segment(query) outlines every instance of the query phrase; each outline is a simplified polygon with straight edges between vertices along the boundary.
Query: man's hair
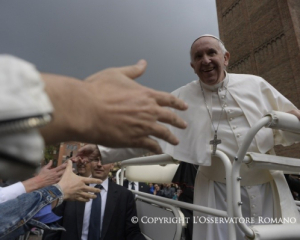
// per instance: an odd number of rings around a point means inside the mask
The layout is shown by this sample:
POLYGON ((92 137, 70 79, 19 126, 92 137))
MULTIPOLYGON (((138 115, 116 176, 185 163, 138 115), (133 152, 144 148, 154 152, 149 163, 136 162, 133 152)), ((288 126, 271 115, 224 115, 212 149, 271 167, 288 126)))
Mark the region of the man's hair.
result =
POLYGON ((203 34, 205 35, 202 35, 196 39, 195 39, 191 45, 190 52, 190 57, 192 61, 192 48, 195 42, 201 38, 204 37, 211 37, 217 40, 218 40, 219 45, 224 56, 226 52, 228 52, 226 48, 225 47, 224 43, 217 37, 213 35, 207 34, 203 34))

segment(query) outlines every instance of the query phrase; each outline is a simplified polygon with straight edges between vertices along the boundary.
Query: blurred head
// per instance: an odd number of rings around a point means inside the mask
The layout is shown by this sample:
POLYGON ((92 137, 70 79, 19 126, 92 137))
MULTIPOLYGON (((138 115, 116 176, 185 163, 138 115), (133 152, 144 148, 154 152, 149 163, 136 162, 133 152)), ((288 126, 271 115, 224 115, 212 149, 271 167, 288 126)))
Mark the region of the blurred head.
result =
POLYGON ((84 163, 80 161, 79 160, 76 164, 77 168, 77 171, 78 175, 85 177, 89 177, 91 174, 91 163, 89 162, 84 163))
POLYGON ((157 184, 154 185, 156 191, 159 191, 160 190, 160 186, 157 184))
POLYGON ((149 183, 149 187, 152 187, 154 185, 151 183, 149 183))
POLYGON ((208 35, 203 35, 194 41, 191 47, 190 54, 191 58, 191 62, 190 64, 194 71, 202 82, 209 85, 214 85, 224 80, 225 74, 226 66, 228 66, 230 55, 226 49, 223 43, 216 37, 208 35))
POLYGON ((91 163, 91 167, 92 177, 100 179, 104 181, 108 176, 110 171, 113 169, 114 165, 115 164, 110 164, 102 165, 101 158, 99 157, 95 157, 90 159, 91 163))

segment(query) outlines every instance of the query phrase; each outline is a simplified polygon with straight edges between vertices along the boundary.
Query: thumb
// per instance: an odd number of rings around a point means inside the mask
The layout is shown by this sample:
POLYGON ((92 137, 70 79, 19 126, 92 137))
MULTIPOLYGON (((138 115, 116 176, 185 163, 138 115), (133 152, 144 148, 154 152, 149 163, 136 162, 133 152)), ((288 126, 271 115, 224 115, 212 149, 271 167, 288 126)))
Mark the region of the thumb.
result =
POLYGON ((67 166, 65 172, 66 173, 74 172, 73 171, 72 161, 70 160, 67 161, 67 166))
POLYGON ((50 169, 53 163, 53 161, 51 159, 46 166, 45 167, 45 168, 50 169))
POLYGON ((132 79, 134 79, 140 76, 145 72, 147 65, 147 64, 146 60, 142 59, 137 62, 137 64, 129 66, 119 68, 120 71, 128 77, 132 79))

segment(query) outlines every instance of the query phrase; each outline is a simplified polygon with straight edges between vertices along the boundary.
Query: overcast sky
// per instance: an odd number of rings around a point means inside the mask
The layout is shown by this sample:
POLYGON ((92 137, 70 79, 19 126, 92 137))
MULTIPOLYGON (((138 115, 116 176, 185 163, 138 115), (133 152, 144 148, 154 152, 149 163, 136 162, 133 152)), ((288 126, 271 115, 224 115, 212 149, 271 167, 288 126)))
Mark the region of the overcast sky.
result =
POLYGON ((146 73, 136 81, 150 87, 170 92, 183 85, 197 78, 189 64, 189 48, 194 39, 207 32, 219 36, 215 0, 66 0, 10 0, 1 2, 0 9, 0 53, 7 53, 15 55, 34 63, 40 71, 62 74, 76 77, 82 79, 89 75, 107 67, 129 65, 134 63, 143 58, 148 61, 148 67, 146 73))

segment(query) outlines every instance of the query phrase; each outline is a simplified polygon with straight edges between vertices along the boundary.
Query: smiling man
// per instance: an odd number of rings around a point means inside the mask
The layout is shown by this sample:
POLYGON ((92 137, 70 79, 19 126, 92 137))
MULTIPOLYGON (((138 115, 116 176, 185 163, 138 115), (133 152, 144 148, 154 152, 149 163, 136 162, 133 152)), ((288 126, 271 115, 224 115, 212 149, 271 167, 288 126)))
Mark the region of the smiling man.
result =
MULTIPOLYGON (((162 145, 163 152, 170 155, 175 159, 194 164, 200 165, 195 182, 194 203, 200 205, 223 210, 227 208, 225 173, 223 164, 215 155, 215 150, 220 150, 233 160, 246 135, 247 131, 262 117, 271 110, 287 112, 300 117, 299 110, 287 99, 261 77, 247 74, 235 74, 225 71, 231 57, 221 40, 211 35, 202 35, 192 43, 190 53, 191 60, 190 64, 196 74, 199 78, 174 91, 174 95, 188 104, 190 108, 185 112, 174 111, 187 122, 188 127, 183 131, 170 126, 169 130, 180 140, 179 146, 174 147, 169 144, 162 145)), ((276 174, 263 169, 249 169, 245 164, 241 168, 241 195, 243 216, 253 219, 254 224, 259 224, 259 217, 295 217, 300 222, 298 211, 291 195, 287 184, 282 173, 276 171, 276 174)), ((296 134, 289 134, 263 127, 258 133, 247 151, 261 153, 272 153, 274 145, 288 145, 300 140, 300 136, 296 134)), ((202 240, 227 240, 227 224, 205 224, 203 222, 194 224, 193 233, 193 239, 202 240)), ((106 163, 124 160, 143 154, 136 149, 116 150, 99 146, 103 162, 106 163)), ((237 239, 244 239, 244 233, 237 227, 237 239)), ((194 219, 199 219, 207 215, 194 212, 194 219)))
POLYGON ((213 85, 221 82, 225 77, 224 67, 228 66, 230 56, 229 52, 227 52, 223 44, 222 44, 216 39, 214 40, 210 37, 201 37, 196 39, 192 45, 190 53, 191 57, 191 62, 190 64, 196 74, 198 75, 202 82, 208 85, 213 85))
POLYGON ((91 175, 91 163, 89 162, 84 162, 78 161, 76 164, 77 170, 77 174, 84 177, 90 177, 91 175))

